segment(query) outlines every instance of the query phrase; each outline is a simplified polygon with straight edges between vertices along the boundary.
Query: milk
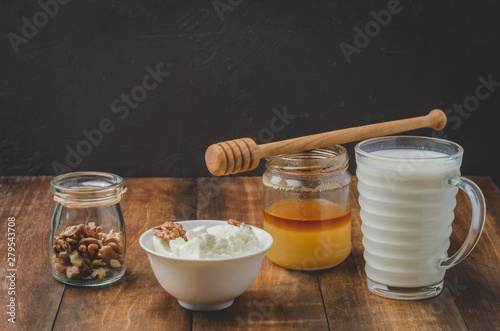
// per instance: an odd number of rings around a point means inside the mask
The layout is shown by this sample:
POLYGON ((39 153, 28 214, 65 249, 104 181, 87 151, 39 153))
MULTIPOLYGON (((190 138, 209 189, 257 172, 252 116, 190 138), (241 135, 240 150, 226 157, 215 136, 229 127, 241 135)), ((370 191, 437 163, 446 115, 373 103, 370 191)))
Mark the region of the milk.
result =
POLYGON ((459 175, 460 160, 451 158, 446 154, 434 151, 405 149, 393 149, 373 152, 367 157, 357 155, 357 175, 362 224, 366 276, 374 282, 394 287, 420 287, 438 283, 443 280, 445 271, 437 268, 438 259, 446 257, 450 242, 449 237, 452 231, 452 222, 454 218, 455 196, 458 189, 454 186, 448 184, 448 179, 452 176, 459 175))

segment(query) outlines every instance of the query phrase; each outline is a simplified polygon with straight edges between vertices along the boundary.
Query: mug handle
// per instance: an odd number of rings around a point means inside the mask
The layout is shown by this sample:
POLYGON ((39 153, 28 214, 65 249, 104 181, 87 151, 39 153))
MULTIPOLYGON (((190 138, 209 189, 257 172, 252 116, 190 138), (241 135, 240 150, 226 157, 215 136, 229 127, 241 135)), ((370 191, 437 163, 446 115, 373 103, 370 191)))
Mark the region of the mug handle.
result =
POLYGON ((448 184, 456 186, 465 192, 471 201, 472 213, 471 227, 467 236, 464 242, 458 251, 450 257, 445 259, 440 258, 437 264, 437 268, 441 270, 446 270, 456 265, 466 258, 474 248, 478 241, 484 227, 486 210, 486 206, 484 196, 479 187, 472 181, 464 177, 458 176, 448 178, 448 184))

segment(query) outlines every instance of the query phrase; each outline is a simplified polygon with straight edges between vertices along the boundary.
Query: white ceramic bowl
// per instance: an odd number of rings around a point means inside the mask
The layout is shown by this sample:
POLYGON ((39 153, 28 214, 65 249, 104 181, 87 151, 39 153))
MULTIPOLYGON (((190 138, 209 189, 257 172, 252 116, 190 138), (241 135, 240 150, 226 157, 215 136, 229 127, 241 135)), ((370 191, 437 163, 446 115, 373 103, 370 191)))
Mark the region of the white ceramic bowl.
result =
MULTIPOLYGON (((154 273, 161 286, 170 294, 177 299, 180 305, 186 309, 202 311, 220 310, 231 306, 235 298, 242 294, 251 285, 258 273, 264 257, 273 242, 272 236, 262 229, 251 226, 255 234, 263 244, 263 248, 259 251, 245 256, 221 259, 199 260, 170 257, 156 253, 153 249, 151 239, 153 235, 152 229, 145 232, 140 238, 139 242, 142 248, 146 251, 154 273)), ((203 224, 206 228, 218 225, 227 224, 227 221, 203 220, 176 222, 181 224, 185 230, 192 229, 203 224)))

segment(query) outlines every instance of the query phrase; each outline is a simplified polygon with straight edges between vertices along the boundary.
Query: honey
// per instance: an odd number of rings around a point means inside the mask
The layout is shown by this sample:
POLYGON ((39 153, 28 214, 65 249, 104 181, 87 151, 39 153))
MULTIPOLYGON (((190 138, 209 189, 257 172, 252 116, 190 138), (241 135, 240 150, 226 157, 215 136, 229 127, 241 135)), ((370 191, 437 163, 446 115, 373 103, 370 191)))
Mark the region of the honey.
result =
POLYGON ((266 255, 272 262, 285 268, 297 270, 318 270, 330 268, 344 261, 350 253, 351 246, 350 187, 351 179, 348 169, 348 156, 344 147, 338 145, 318 149, 269 157, 266 161, 266 171, 263 175, 264 229, 273 236, 273 245, 266 255))
POLYGON ((264 211, 264 229, 274 237, 274 244, 268 252, 267 257, 276 264, 289 269, 302 270, 318 270, 333 267, 346 259, 351 250, 351 220, 350 209, 341 206, 325 199, 291 199, 279 201, 266 207, 264 211))

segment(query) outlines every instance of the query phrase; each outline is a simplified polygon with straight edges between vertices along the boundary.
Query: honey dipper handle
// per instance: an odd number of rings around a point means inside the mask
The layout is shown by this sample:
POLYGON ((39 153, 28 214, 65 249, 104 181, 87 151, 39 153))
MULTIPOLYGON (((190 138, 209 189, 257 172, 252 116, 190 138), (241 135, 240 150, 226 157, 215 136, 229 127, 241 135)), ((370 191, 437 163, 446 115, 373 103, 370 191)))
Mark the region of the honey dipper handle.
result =
POLYGON ((447 120, 444 112, 438 109, 434 109, 428 115, 424 116, 369 125, 345 129, 285 140, 261 145, 257 145, 251 138, 245 138, 213 144, 206 150, 205 159, 207 167, 211 173, 217 176, 228 175, 255 169, 258 165, 261 158, 277 155, 297 152, 357 141, 427 127, 439 130, 444 128, 447 120))
POLYGON ((444 129, 447 120, 444 112, 438 109, 434 109, 428 115, 406 119, 392 121, 344 129, 301 137, 259 145, 260 153, 261 158, 277 155, 291 153, 341 144, 382 136, 394 134, 421 128, 428 127, 438 130, 444 129))

